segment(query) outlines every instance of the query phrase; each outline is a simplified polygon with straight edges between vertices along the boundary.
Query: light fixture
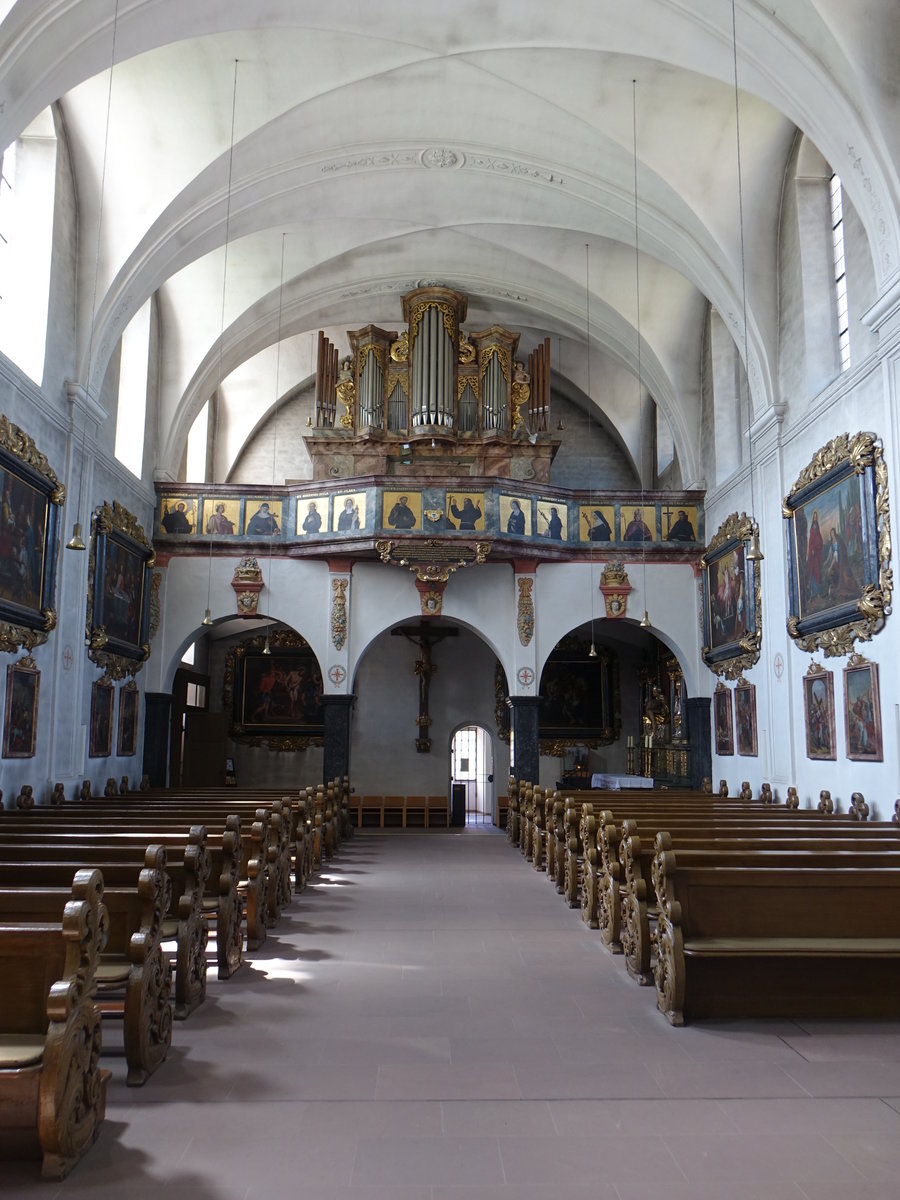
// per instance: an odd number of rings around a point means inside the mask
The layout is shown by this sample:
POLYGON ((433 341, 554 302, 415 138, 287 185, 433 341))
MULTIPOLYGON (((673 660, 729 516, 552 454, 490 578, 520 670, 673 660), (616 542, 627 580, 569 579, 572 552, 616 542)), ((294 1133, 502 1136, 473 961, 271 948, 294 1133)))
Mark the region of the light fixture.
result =
POLYGON ((269 632, 267 627, 266 637, 266 641, 262 651, 263 656, 270 656, 271 652, 269 638, 269 632))
MULTIPOLYGON (((106 174, 109 138, 113 74, 116 56, 117 27, 120 3, 116 0, 113 20, 112 41, 106 112, 103 155, 100 184, 97 239, 91 309, 85 392, 85 411, 83 417, 78 497, 72 536, 66 543, 66 549, 83 552, 87 547, 82 536, 82 527, 80 519, 83 498, 85 467, 86 433, 93 363, 93 342, 96 307, 106 174)), ((75 431, 74 408, 71 432, 75 431)))
MULTIPOLYGON (((212 427, 208 437, 208 445, 211 450, 212 476, 211 482, 215 482, 218 417, 222 386, 227 277, 231 214, 237 83, 239 60, 235 59, 234 64, 230 139, 227 182, 223 274, 217 380, 214 396, 207 401, 212 419, 212 427)), ((207 602, 203 625, 211 625, 211 579, 213 548, 213 542, 210 536, 208 557, 207 602)))
MULTIPOLYGON (((635 273, 638 405, 639 425, 639 474, 641 486, 641 525, 645 526, 644 517, 644 412, 642 378, 642 358, 639 252, 638 191, 636 105, 636 79, 633 79, 632 107, 633 111, 633 160, 634 184, 635 273)), ((646 562, 646 538, 642 527, 641 532, 642 562, 642 584, 645 602, 647 605, 646 562)), ((639 627, 647 629, 652 627, 646 606, 639 627)))
POLYGON ((753 408, 750 371, 744 227, 740 125, 736 23, 736 3, 732 0, 732 18, 736 148, 741 277, 744 366, 747 385, 747 427, 751 522, 752 533, 750 546, 746 553, 747 560, 757 564, 765 559, 760 546, 758 525, 755 516, 755 491, 753 465, 752 412, 753 408))
POLYGON ((211 611, 208 606, 205 611, 204 617, 202 621, 202 625, 207 626, 213 625, 213 621, 211 615, 211 611))
POLYGON ((593 640, 592 640, 589 651, 588 657, 593 659, 597 657, 597 653, 595 645, 593 640))

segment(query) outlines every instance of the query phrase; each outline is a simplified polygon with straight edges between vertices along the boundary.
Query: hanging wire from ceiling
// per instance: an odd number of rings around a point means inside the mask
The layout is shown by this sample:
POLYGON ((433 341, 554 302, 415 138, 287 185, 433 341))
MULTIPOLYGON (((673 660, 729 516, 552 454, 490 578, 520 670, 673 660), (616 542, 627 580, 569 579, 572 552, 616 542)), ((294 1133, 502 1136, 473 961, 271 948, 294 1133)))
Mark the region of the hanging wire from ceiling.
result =
MULTIPOLYGON (((216 386, 213 400, 208 401, 213 417, 213 426, 211 438, 212 472, 214 478, 216 473, 216 461, 217 439, 223 370, 224 338, 232 198, 238 74, 239 59, 234 59, 230 137, 227 184, 224 250, 219 347, 216 386)), ((209 546, 206 608, 202 624, 209 627, 213 624, 211 613, 211 580, 213 549, 213 543, 210 537, 209 546)))
MULTIPOLYGON (((643 527, 645 494, 644 481, 644 411, 642 373, 641 304, 640 293, 639 236, 637 123, 636 118, 636 79, 632 79, 633 154, 634 239, 635 247, 635 285, 637 352, 637 385, 639 432, 639 474, 641 489, 641 502, 640 519, 643 527)), ((643 628, 651 628, 648 607, 646 579, 646 540, 642 527, 641 532, 642 562, 642 584, 645 603, 645 609, 639 625, 643 628)))
MULTIPOLYGON (((594 463, 592 437, 592 405, 591 368, 592 348, 590 314, 590 244, 585 242, 585 293, 587 366, 588 420, 588 485, 590 512, 592 516, 594 503, 593 470, 594 463)), ((595 641, 594 553, 594 540, 590 536, 590 515, 589 517, 590 569, 591 637, 589 657, 593 659, 597 657, 595 641)))
POLYGON ((751 522, 751 544, 746 554, 748 561, 759 562, 765 559, 759 543, 759 531, 755 513, 755 490, 753 464, 752 414, 753 407, 750 374, 744 225, 739 90, 735 0, 732 0, 732 37, 736 146, 738 204, 742 302, 743 342, 743 354, 747 387, 747 427, 751 522))
POLYGON ((111 51, 105 122, 104 143, 100 182, 97 235, 91 303, 86 385, 85 390, 85 406, 82 429, 78 500, 72 535, 65 545, 67 549, 81 551, 87 549, 82 534, 81 514, 86 470, 85 454, 88 413, 93 366, 93 352, 97 294, 107 168, 114 68, 116 59, 117 34, 120 0, 116 0, 114 8, 111 51))
MULTIPOLYGON (((281 253, 276 348, 275 381, 272 451, 272 487, 274 491, 276 474, 277 440, 280 387, 279 389, 282 334, 284 276, 286 233, 283 231, 281 241, 281 253)), ((274 534, 272 534, 269 542, 268 565, 268 586, 271 591, 274 534)), ((266 627, 266 638, 263 654, 267 655, 271 654, 270 643, 270 625, 266 627)))

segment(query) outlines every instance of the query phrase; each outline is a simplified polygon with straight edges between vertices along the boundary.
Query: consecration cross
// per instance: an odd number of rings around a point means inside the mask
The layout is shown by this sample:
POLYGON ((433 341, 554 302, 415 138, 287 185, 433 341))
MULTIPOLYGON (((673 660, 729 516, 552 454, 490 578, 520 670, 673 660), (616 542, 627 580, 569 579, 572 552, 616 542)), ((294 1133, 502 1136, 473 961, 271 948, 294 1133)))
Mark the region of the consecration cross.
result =
POLYGON ((436 626, 432 623, 421 622, 415 626, 398 626, 391 631, 393 636, 403 636, 420 649, 420 657, 416 660, 414 671, 419 681, 419 714, 416 719, 418 734, 415 744, 418 753, 429 753, 431 748, 431 740, 428 735, 431 722, 429 708, 430 688, 431 680, 437 669, 432 660, 432 646, 447 637, 458 637, 458 628, 436 626))

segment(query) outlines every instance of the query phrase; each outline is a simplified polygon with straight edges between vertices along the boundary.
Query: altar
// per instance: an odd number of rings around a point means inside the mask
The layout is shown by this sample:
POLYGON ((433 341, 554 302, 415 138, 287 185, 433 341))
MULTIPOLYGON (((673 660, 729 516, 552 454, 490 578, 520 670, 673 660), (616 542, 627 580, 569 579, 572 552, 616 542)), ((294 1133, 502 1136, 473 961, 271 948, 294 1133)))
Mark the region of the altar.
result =
POLYGON ((591 788, 598 789, 619 790, 637 788, 650 789, 654 788, 654 779, 638 775, 623 775, 600 773, 594 773, 591 778, 591 788))

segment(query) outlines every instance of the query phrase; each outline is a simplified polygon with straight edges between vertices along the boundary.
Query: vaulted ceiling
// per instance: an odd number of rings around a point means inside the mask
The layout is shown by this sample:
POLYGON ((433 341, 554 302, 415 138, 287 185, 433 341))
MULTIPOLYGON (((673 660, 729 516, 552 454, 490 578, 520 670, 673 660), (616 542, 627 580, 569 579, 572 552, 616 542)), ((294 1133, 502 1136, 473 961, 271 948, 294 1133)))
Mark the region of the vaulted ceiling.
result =
POLYGON ((699 483, 700 357, 708 304, 720 312, 744 354, 736 111, 739 115, 750 378, 756 412, 777 399, 778 225, 785 166, 799 129, 840 173, 869 237, 880 292, 896 285, 900 258, 896 69, 900 40, 894 0, 739 0, 733 33, 731 0, 351 0, 178 0, 0 0, 0 145, 6 145, 50 103, 58 102, 67 129, 79 204, 80 374, 85 381, 90 344, 94 390, 126 325, 148 296, 159 295, 162 370, 156 420, 160 471, 177 471, 191 421, 217 386, 249 430, 276 398, 273 345, 282 342, 278 390, 288 391, 311 373, 315 333, 375 324, 397 328, 402 291, 428 279, 469 293, 469 329, 498 322, 523 331, 523 346, 550 335, 555 367, 587 392, 587 310, 590 306, 591 398, 633 449, 637 435, 635 375, 640 324, 642 380, 670 422, 686 483, 699 483), (95 263, 100 266, 93 337, 90 316, 95 263))

